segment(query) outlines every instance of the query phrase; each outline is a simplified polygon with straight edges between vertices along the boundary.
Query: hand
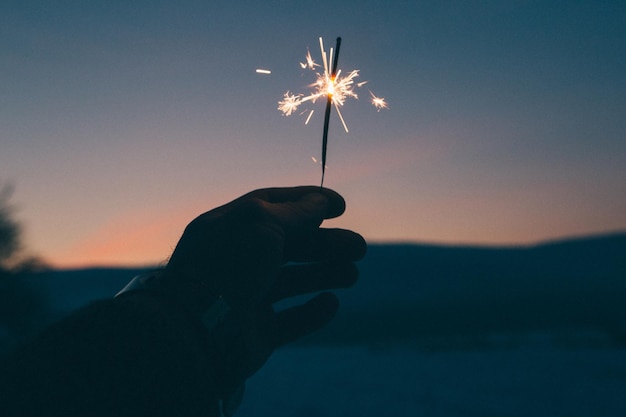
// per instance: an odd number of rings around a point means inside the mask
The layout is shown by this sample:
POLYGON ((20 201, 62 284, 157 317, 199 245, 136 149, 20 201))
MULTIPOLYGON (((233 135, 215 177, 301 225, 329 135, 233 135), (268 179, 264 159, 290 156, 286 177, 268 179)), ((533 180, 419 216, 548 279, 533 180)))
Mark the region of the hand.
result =
MULTIPOLYGON (((340 216, 345 211, 345 203, 342 197, 333 191, 312 186, 306 187, 264 189, 251 192, 227 204, 199 216, 188 225, 166 268, 170 289, 184 304, 199 312, 205 311, 218 297, 223 297, 233 309, 246 308, 257 305, 274 285, 280 267, 289 262, 317 263, 297 269, 296 275, 304 276, 312 270, 317 271, 316 277, 325 276, 331 288, 335 279, 344 279, 345 265, 361 258, 365 254, 366 244, 362 237, 354 232, 340 229, 323 229, 319 227, 323 220, 340 216)), ((283 279, 286 293, 301 293, 304 287, 314 285, 315 278, 310 276, 306 279, 283 279)), ((311 286, 310 291, 317 290, 311 286)))
POLYGON ((273 303, 288 297, 330 289, 349 287, 357 280, 358 272, 353 262, 363 257, 366 250, 366 243, 360 235, 348 230, 319 228, 323 220, 340 216, 345 211, 345 203, 342 197, 332 190, 312 186, 306 187, 264 189, 251 192, 230 203, 201 215, 188 225, 166 268, 164 280, 176 298, 198 314, 202 314, 216 299, 223 298, 230 305, 231 311, 211 335, 217 353, 216 378, 223 389, 222 398, 226 399, 251 375, 261 367, 276 347, 297 339, 327 324, 337 312, 338 300, 334 295, 326 292, 318 295, 305 304, 277 313, 272 308, 273 303))

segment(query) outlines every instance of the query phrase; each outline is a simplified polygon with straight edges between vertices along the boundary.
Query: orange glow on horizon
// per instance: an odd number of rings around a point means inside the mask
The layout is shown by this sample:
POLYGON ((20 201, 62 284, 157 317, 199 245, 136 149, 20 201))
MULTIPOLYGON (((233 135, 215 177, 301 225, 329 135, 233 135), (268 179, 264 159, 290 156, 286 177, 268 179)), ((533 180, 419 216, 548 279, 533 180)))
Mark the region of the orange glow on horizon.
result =
POLYGON ((112 222, 102 228, 71 247, 50 255, 49 263, 56 268, 77 268, 89 266, 154 266, 165 262, 171 254, 184 228, 184 221, 181 214, 175 215, 171 213, 156 213, 152 212, 149 218, 142 218, 142 213, 134 213, 112 222))

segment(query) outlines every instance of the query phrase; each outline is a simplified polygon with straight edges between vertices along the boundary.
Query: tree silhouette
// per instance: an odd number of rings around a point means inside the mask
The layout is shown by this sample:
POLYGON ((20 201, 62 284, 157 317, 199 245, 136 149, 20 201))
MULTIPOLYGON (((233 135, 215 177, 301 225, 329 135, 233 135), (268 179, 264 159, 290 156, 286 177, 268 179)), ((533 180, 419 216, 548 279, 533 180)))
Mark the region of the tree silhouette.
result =
POLYGON ((4 184, 0 189, 0 354, 21 340, 38 331, 44 321, 46 310, 45 298, 36 289, 31 287, 23 278, 30 272, 46 268, 44 263, 36 257, 24 254, 21 239, 22 228, 20 224, 14 217, 14 207, 8 202, 14 191, 14 186, 4 184))
POLYGON ((9 201, 14 191, 14 186, 5 184, 0 187, 0 271, 25 272, 43 270, 48 268, 45 262, 40 258, 24 251, 22 240, 22 225, 14 218, 14 207, 9 201))
POLYGON ((20 225, 13 217, 13 207, 9 204, 9 200, 14 191, 14 187, 10 185, 4 185, 0 190, 0 268, 7 268, 8 263, 16 257, 21 248, 21 244, 20 240, 21 234, 21 229, 20 225))

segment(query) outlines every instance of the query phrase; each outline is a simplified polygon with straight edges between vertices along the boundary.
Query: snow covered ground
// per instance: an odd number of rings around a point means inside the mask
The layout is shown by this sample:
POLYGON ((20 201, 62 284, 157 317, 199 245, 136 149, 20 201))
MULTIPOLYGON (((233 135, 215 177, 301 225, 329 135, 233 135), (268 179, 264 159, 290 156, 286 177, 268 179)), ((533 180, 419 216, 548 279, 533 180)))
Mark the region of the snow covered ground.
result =
POLYGON ((615 348, 561 348, 533 344, 524 347, 469 351, 427 352, 409 348, 372 349, 364 347, 294 347, 277 351, 264 368, 248 382, 244 400, 236 415, 240 417, 330 417, 375 416, 485 417, 494 416, 507 417, 626 416, 626 350, 615 348))

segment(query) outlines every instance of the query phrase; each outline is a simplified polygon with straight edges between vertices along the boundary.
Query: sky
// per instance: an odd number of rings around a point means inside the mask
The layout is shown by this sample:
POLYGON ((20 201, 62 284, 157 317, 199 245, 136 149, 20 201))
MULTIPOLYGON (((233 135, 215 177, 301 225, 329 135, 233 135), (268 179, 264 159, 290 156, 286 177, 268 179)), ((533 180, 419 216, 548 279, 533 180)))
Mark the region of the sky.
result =
POLYGON ((341 109, 350 132, 345 132, 335 112, 331 117, 325 186, 340 192, 347 201, 346 215, 324 224, 358 230, 370 242, 423 242, 449 244, 526 245, 547 240, 626 230, 626 3, 611 1, 264 1, 4 1, 0 6, 0 182, 16 186, 12 197, 27 249, 58 268, 91 265, 141 265, 166 261, 187 223, 198 215, 256 188, 319 184, 322 168, 311 159, 320 159, 324 102, 309 105, 315 112, 309 124, 299 115, 283 116, 276 107, 285 92, 306 93, 313 77, 299 66, 309 49, 314 60, 321 62, 318 38, 323 37, 328 50, 338 35, 342 37, 339 70, 360 69, 359 80, 369 82, 341 109), (386 99, 390 108, 377 111, 369 102, 369 91, 386 99), (255 68, 271 69, 272 75, 256 74, 255 68))

